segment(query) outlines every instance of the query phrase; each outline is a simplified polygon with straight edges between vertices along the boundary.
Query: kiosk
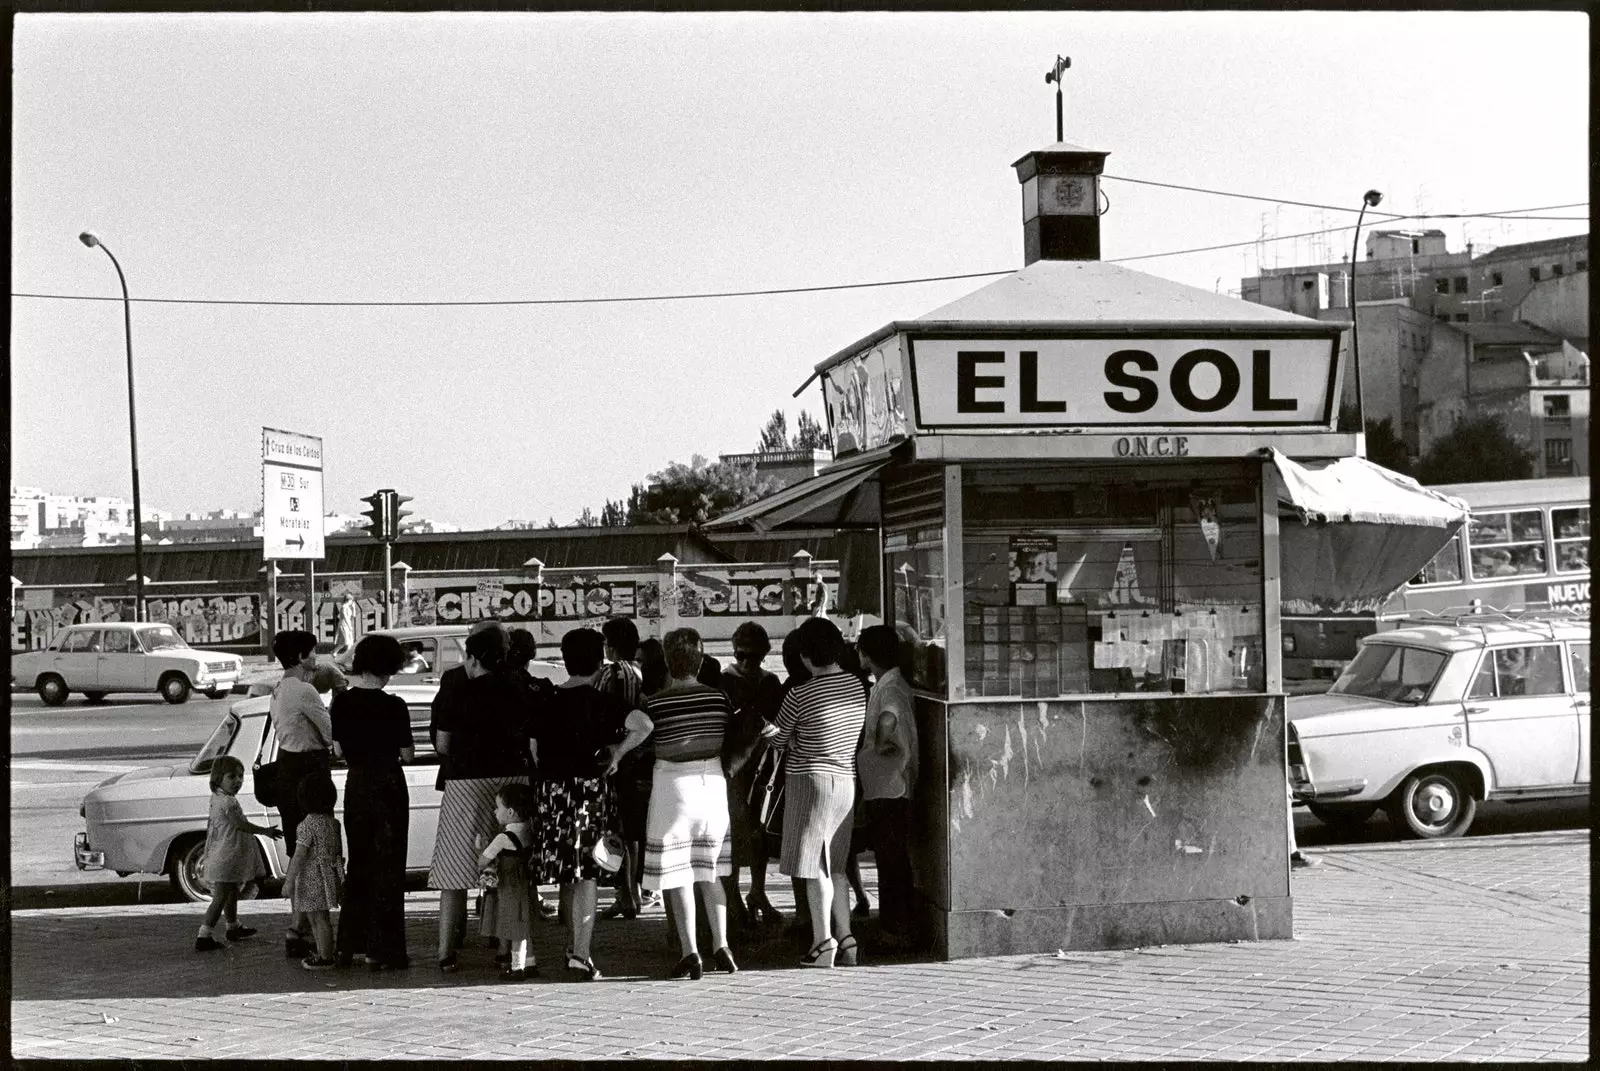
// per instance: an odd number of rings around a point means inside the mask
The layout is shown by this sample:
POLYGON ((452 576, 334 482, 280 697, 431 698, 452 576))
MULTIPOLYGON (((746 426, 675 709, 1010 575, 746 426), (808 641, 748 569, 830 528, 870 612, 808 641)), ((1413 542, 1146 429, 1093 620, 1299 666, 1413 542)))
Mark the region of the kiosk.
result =
POLYGON ((1292 937, 1279 612, 1286 590, 1342 599, 1409 579, 1463 522, 1460 505, 1361 460, 1360 436, 1337 431, 1340 324, 1312 320, 1099 262, 1098 180, 1106 154, 1058 142, 1015 163, 1023 189, 1025 267, 917 320, 893 322, 819 364, 836 461, 819 476, 712 522, 714 527, 876 523, 881 533, 884 618, 901 632, 916 697, 921 756, 911 859, 930 937, 943 957, 1292 937))

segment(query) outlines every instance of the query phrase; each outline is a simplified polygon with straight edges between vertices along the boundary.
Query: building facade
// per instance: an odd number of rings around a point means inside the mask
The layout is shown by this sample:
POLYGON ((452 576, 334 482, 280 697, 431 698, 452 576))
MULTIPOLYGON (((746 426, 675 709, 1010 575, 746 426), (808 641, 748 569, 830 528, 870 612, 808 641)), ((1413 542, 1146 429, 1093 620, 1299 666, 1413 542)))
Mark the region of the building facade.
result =
MULTIPOLYGON (((1479 407, 1503 413, 1509 428, 1535 451, 1540 475, 1580 474, 1587 471, 1588 235, 1579 235, 1499 247, 1479 254, 1449 251, 1441 230, 1377 230, 1369 235, 1356 278, 1356 313, 1350 314, 1350 262, 1291 266, 1240 281, 1243 299, 1316 319, 1356 321, 1361 359, 1360 397, 1366 422, 1390 420, 1412 460, 1420 458, 1460 414, 1479 407), (1546 420, 1547 396, 1555 421, 1546 420)), ((1358 391, 1350 355, 1350 331, 1340 342, 1344 405, 1354 405, 1358 391)))
POLYGON ((1418 369, 1417 421, 1420 453, 1427 453, 1465 414, 1498 414, 1510 434, 1533 454, 1535 477, 1589 475, 1590 399, 1589 358, 1584 351, 1556 334, 1525 323, 1436 325, 1427 354, 1418 369))

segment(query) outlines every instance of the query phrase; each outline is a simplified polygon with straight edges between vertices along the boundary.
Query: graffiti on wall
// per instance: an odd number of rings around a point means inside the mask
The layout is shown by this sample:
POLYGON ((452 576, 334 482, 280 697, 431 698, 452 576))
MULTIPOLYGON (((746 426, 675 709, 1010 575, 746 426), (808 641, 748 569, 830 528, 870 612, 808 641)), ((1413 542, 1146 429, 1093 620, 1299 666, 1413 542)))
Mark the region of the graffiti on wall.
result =
MULTIPOLYGON (((146 598, 145 621, 170 623, 191 646, 246 646, 260 644, 260 598, 254 594, 224 594, 146 598)), ((133 598, 95 596, 70 589, 30 590, 22 605, 12 605, 11 650, 36 650, 46 648, 60 631, 70 625, 127 621, 133 621, 133 598)))
POLYGON ((197 647, 225 645, 232 646, 260 644, 260 599, 255 593, 230 595, 146 599, 146 619, 153 622, 165 622, 173 626, 186 642, 197 647))

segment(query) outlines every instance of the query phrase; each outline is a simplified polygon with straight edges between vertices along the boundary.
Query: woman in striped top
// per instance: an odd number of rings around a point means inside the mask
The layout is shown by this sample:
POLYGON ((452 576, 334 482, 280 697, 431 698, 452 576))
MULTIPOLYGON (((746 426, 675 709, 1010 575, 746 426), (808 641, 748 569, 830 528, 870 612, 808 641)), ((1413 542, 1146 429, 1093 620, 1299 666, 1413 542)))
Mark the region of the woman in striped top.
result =
POLYGON ((663 891, 677 928, 682 956, 669 977, 699 979, 703 970, 696 943, 694 888, 700 891, 714 942, 713 957, 718 968, 730 974, 738 970, 727 944, 727 908, 725 890, 719 879, 733 872, 726 784, 721 758, 725 731, 732 712, 725 694, 695 680, 703 659, 699 634, 694 629, 676 629, 662 639, 671 683, 647 701, 645 712, 656 758, 647 817, 643 887, 663 891))
POLYGON ((838 627, 825 617, 812 617, 795 629, 797 652, 812 677, 788 691, 772 724, 764 732, 772 743, 786 750, 785 810, 779 871, 804 882, 815 944, 801 964, 820 968, 858 963, 858 945, 851 931, 849 888, 845 865, 849 857, 855 789, 855 753, 865 716, 866 693, 859 679, 838 664, 845 643, 838 627))

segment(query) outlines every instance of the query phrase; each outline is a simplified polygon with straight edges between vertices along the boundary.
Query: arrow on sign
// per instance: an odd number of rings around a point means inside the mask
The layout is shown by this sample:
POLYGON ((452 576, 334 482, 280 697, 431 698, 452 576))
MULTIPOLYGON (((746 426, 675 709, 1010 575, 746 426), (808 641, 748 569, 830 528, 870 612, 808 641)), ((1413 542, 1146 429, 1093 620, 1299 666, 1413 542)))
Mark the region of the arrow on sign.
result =
POLYGON ((292 545, 298 548, 303 547, 306 541, 301 537, 297 535, 295 539, 291 540, 285 540, 285 545, 292 545))

